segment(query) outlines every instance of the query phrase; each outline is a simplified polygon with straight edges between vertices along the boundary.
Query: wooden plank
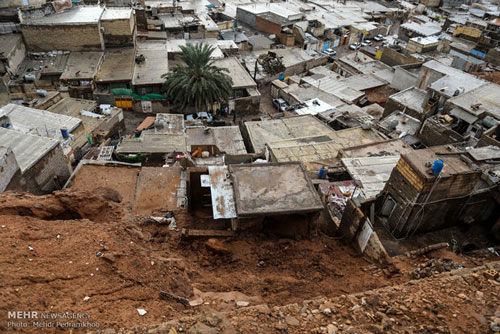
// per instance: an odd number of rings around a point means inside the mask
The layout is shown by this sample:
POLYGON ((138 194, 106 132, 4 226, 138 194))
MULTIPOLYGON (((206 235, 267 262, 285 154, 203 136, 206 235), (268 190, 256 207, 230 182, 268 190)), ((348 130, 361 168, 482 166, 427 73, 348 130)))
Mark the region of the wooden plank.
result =
POLYGON ((186 238, 205 237, 231 237, 235 236, 235 232, 230 230, 206 230, 186 229, 182 229, 182 236, 186 238))

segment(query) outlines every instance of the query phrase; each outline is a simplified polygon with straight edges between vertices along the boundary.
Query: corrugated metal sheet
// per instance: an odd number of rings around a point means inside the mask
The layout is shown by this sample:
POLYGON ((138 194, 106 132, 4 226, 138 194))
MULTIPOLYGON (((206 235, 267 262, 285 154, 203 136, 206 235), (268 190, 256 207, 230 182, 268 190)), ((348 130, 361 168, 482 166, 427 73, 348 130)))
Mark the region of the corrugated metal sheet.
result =
POLYGON ((0 145, 11 148, 15 155, 15 157, 22 173, 23 173, 32 167, 50 151, 60 143, 57 140, 45 137, 21 133, 16 131, 3 128, 0 128, 0 145))
POLYGON ((385 185, 389 178, 393 169, 397 164, 400 158, 399 154, 389 156, 374 157, 352 158, 343 158, 342 162, 351 176, 361 184, 365 199, 372 198, 376 196, 384 189, 385 185))
POLYGON ((234 196, 234 191, 233 189, 229 171, 227 166, 210 166, 208 167, 210 178, 210 185, 212 202, 213 214, 214 219, 228 219, 237 217, 234 196))

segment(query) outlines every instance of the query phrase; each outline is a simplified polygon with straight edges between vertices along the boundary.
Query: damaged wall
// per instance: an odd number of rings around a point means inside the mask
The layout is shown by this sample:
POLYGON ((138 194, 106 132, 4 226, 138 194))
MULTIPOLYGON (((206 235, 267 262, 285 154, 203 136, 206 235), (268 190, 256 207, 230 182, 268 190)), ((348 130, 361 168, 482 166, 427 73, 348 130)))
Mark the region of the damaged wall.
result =
POLYGON ((45 194, 62 188, 71 175, 71 169, 68 161, 60 145, 58 145, 42 158, 32 167, 21 175, 21 174, 16 175, 6 189, 20 192, 26 191, 35 194, 45 194))
POLYGON ((366 244, 363 242, 367 235, 365 232, 367 228, 372 229, 372 225, 368 218, 352 199, 349 199, 346 204, 340 225, 340 232, 342 236, 347 243, 352 244, 355 248, 366 256, 378 263, 386 265, 392 262, 390 257, 375 231, 370 234, 366 244), (360 241, 364 247, 364 249, 360 249, 360 241), (366 227, 365 224, 369 224, 366 227))

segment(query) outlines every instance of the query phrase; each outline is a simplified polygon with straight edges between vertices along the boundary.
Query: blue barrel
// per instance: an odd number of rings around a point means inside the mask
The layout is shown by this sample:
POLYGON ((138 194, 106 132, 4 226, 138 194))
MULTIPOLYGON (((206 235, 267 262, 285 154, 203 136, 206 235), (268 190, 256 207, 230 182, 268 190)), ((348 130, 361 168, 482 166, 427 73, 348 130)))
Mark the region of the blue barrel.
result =
POLYGON ((323 179, 325 172, 323 167, 321 168, 320 169, 318 173, 318 177, 319 179, 323 179))
POLYGON ((444 161, 441 159, 436 159, 433 164, 432 167, 433 174, 436 175, 440 174, 444 166, 444 161))
POLYGON ((64 128, 62 128, 61 131, 62 137, 65 139, 69 137, 69 133, 68 129, 64 128))
POLYGON ((280 74, 279 79, 281 81, 283 81, 285 79, 285 75, 284 74, 280 74))

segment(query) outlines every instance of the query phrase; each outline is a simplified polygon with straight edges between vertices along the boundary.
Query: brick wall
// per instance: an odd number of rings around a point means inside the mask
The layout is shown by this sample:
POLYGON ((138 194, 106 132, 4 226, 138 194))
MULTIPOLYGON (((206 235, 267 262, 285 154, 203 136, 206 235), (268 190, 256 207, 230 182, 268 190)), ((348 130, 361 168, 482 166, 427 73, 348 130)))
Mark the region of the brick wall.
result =
POLYGON ((22 26, 22 32, 27 48, 32 51, 46 51, 57 50, 82 51, 101 50, 101 42, 102 38, 97 25, 79 25, 57 26, 22 26))
POLYGON ((255 16, 255 26, 258 30, 266 32, 270 34, 280 35, 281 31, 281 25, 271 22, 259 16, 255 16))

